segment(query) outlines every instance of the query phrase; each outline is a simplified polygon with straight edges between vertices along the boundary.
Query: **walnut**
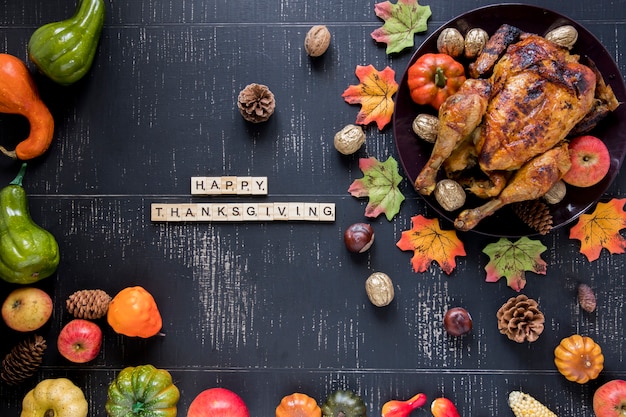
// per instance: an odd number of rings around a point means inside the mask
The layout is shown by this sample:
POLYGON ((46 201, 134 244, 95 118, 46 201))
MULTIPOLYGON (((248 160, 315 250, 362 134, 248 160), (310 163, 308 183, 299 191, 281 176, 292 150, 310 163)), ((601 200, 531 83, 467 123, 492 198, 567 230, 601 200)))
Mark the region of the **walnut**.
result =
POLYGON ((312 57, 318 57, 324 54, 328 48, 330 44, 331 36, 330 32, 326 26, 322 25, 316 25, 311 28, 308 32, 305 38, 304 44, 305 50, 308 55, 312 57))
POLYGON ((266 122, 274 112, 275 108, 275 99, 273 94, 266 85, 253 83, 248 85, 239 93, 237 105, 242 117, 247 121, 254 123, 266 122))
POLYGON ((497 311, 498 327, 500 333, 504 334, 510 339, 519 343, 536 341, 544 329, 545 318, 543 314, 538 308, 538 304, 534 299, 530 299, 525 295, 521 294, 516 297, 511 298, 497 311))
POLYGON ((365 284, 366 292, 369 299, 376 307, 384 307, 391 303, 394 297, 394 289, 393 284, 390 278, 387 274, 380 272, 375 272, 367 278, 365 284))
POLYGON ((434 193, 435 198, 442 208, 443 208, 447 211, 453 211, 460 208, 465 204, 466 198, 466 194, 461 185, 455 181, 450 179, 443 179, 437 183, 434 193))
POLYGON ((547 33, 544 37, 549 40, 564 48, 571 49, 577 41, 578 37, 578 32, 573 26, 569 25, 565 25, 556 28, 547 33))
POLYGON ((473 59, 481 54, 489 38, 488 33, 484 30, 480 28, 473 28, 466 33, 465 40, 465 57, 469 59, 473 59))
POLYGON ((439 126, 439 120, 437 116, 422 113, 422 114, 417 115, 412 124, 412 128, 415 134, 416 134, 422 139, 430 143, 434 143, 437 137, 439 126))
POLYGON ((334 146, 339 152, 345 155, 349 155, 358 151, 365 141, 366 138, 362 128, 356 125, 348 124, 334 135, 334 146))
POLYGON ((458 57, 463 54, 465 43, 463 35, 455 28, 447 28, 442 31, 437 40, 437 48, 440 53, 448 54, 454 58, 458 57))
POLYGON ((566 185, 563 181, 559 181, 552 186, 550 190, 542 197, 548 204, 556 204, 563 200, 567 192, 566 185))
POLYGON ((593 290, 588 285, 583 283, 578 286, 578 301, 582 309, 587 312, 592 313, 596 308, 596 298, 593 290))

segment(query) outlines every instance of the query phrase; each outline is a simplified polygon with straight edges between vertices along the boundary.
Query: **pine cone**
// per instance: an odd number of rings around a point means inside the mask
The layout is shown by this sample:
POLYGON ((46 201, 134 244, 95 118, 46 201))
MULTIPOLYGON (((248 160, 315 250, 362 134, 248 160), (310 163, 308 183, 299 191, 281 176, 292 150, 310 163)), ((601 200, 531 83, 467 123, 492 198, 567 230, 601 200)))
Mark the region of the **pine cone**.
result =
POLYGON ((513 204, 512 207, 517 216, 527 225, 541 234, 545 235, 552 229, 553 219, 548 206, 540 200, 531 200, 513 204))
POLYGON ((538 308, 538 302, 521 294, 516 297, 511 298, 497 311, 498 325, 499 332, 508 336, 508 338, 519 343, 526 341, 531 342, 536 341, 541 333, 543 332, 545 319, 543 314, 538 308))
POLYGON ((103 317, 107 312, 111 298, 105 291, 98 289, 93 290, 80 290, 70 295, 66 301, 66 305, 68 312, 77 318, 86 319, 97 319, 103 317))
POLYGON ((253 123, 257 123, 267 121, 274 112, 275 108, 275 99, 273 94, 267 86, 254 83, 248 85, 239 93, 238 100, 238 107, 241 114, 245 120, 253 123))
POLYGON ((39 368, 42 362, 44 353, 47 346, 44 337, 37 335, 32 336, 20 342, 7 354, 2 362, 2 368, 0 372, 0 379, 10 385, 17 385, 33 375, 39 368))

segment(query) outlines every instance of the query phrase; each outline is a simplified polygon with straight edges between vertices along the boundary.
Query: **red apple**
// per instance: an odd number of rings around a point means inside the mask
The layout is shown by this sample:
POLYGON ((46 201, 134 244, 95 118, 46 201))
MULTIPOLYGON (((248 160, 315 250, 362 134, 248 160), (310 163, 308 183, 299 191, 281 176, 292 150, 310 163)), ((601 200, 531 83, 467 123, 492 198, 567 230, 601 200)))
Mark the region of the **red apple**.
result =
POLYGON ((51 316, 53 309, 53 303, 51 297, 44 291, 40 289, 32 287, 21 287, 11 292, 4 301, 1 311, 3 319, 10 328, 17 331, 25 332, 37 330, 45 324, 51 316))
POLYGON ((595 392, 593 398, 593 409, 596 417, 626 417, 626 381, 617 379, 608 382, 599 387, 595 392))
POLYGON ((199 393, 191 403, 188 410, 187 417, 249 417, 249 411, 245 403, 236 393, 224 388, 210 388, 199 393))
POLYGON ((74 319, 65 325, 62 329, 58 337, 57 344, 58 349, 62 356, 72 362, 79 363, 84 363, 95 359, 99 353, 102 342, 102 332, 100 328, 96 323, 82 319, 74 319))
POLYGON ((596 184, 602 180, 608 172, 611 164, 610 157, 607 147, 601 139, 588 135, 576 137, 569 142, 569 153, 572 165, 570 169, 563 178, 564 182, 577 187, 588 187, 596 184))

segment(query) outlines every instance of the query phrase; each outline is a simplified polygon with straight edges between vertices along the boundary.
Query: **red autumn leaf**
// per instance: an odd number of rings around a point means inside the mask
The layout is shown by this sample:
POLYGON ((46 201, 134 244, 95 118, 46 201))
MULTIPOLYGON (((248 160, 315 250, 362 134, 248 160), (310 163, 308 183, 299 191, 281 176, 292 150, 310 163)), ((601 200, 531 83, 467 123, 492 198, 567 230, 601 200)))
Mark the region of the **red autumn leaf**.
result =
POLYGON ((395 79, 395 72, 390 67, 386 67, 382 72, 377 70, 371 65, 366 66, 357 66, 355 73, 361 84, 349 86, 341 95, 348 104, 361 104, 361 109, 357 115, 356 124, 365 125, 375 121, 379 130, 382 130, 391 120, 394 109, 394 103, 392 96, 398 91, 398 85, 395 79))
POLYGON ((525 271, 530 271, 539 274, 545 275, 547 266, 546 262, 542 260, 540 256, 547 249, 539 240, 532 240, 526 237, 522 237, 514 243, 505 238, 500 238, 498 242, 487 245, 482 251, 490 257, 490 262, 486 265, 485 269, 487 273, 486 282, 497 282, 502 276, 506 277, 507 285, 518 292, 526 285, 525 271))
POLYGON ((382 213, 386 214, 387 220, 391 221, 394 216, 399 212, 401 204, 405 198, 398 187, 402 179, 398 171, 397 161, 391 155, 386 161, 381 163, 375 157, 365 158, 360 158, 359 162, 359 166, 364 174, 363 178, 355 180, 348 189, 352 196, 357 197, 368 197, 369 201, 365 211, 365 216, 372 218, 376 218, 382 213))
POLYGON ((450 274, 456 266, 455 256, 466 256, 466 254, 463 243, 458 239, 455 230, 441 230, 438 219, 428 219, 421 215, 412 217, 412 229, 407 231, 403 231, 400 239, 397 243, 397 247, 406 251, 414 251, 414 255, 411 261, 415 272, 423 272, 427 270, 432 261, 436 261, 445 273, 450 274))
POLYGON ((580 252, 585 255, 590 262, 598 259, 603 248, 606 248, 612 254, 619 254, 624 253, 626 246, 626 239, 620 235, 620 231, 626 227, 626 213, 623 208, 626 203, 626 199, 613 199, 606 203, 598 203, 594 211, 590 214, 584 214, 580 216, 576 225, 570 229, 570 239, 576 239, 581 241, 581 247, 580 252))

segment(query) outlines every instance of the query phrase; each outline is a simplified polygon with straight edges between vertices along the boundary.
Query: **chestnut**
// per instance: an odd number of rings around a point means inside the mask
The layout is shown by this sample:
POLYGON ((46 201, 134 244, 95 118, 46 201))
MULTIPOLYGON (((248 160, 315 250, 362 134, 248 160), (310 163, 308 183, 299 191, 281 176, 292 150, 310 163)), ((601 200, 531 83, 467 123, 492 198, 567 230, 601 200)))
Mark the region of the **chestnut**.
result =
POLYGON ((450 309, 445 313, 443 323, 445 331, 452 336, 461 336, 471 331, 473 326, 471 315, 463 307, 455 307, 450 309))
POLYGON ((355 223, 347 228, 344 233, 344 243, 349 251, 355 253, 362 253, 368 250, 374 242, 374 231, 371 225, 364 223, 355 223))

